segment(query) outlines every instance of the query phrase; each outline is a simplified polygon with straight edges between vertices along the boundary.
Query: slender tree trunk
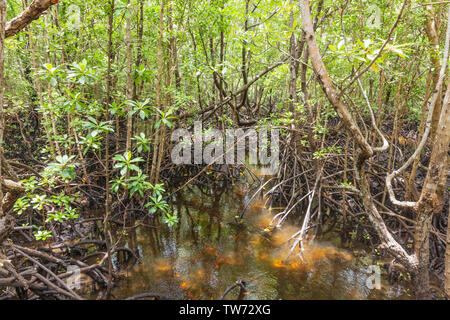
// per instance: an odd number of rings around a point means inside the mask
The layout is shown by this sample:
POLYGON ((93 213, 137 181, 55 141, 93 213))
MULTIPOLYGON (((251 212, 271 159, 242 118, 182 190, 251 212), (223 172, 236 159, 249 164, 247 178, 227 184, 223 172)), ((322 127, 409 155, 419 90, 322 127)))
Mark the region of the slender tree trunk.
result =
MULTIPOLYGON (((446 243, 445 262, 445 281, 444 286, 447 299, 450 299, 450 223, 448 223, 447 228, 447 239, 446 243)), ((450 221, 450 205, 449 208, 448 217, 447 221, 450 221)))
MULTIPOLYGON (((15 220, 11 215, 7 214, 16 200, 24 190, 21 186, 14 182, 4 179, 4 173, 6 168, 2 168, 7 162, 3 160, 0 163, 0 258, 4 258, 3 253, 3 248, 2 244, 4 240, 6 240, 14 228, 15 220), (17 186, 20 190, 17 197, 12 196, 7 200, 6 191, 10 191, 10 193, 16 193, 13 189, 17 186)), ((3 139, 5 120, 3 107, 5 82, 4 71, 5 32, 7 5, 5 0, 0 0, 0 159, 5 159, 4 158, 3 153, 3 139)))
MULTIPOLYGON (((435 87, 439 79, 439 72, 441 65, 439 55, 439 45, 440 41, 439 32, 438 26, 436 22, 436 17, 434 11, 433 6, 426 6, 426 27, 425 29, 431 45, 431 60, 433 67, 433 86, 435 87)), ((439 91, 439 95, 437 100, 433 111, 431 128, 430 135, 430 141, 434 141, 434 138, 436 134, 440 116, 442 105, 442 87, 439 91)))
POLYGON ((415 208, 416 214, 415 243, 415 252, 419 262, 419 269, 416 282, 416 291, 419 299, 431 299, 429 287, 429 235, 433 214, 437 214, 442 211, 447 195, 448 155, 450 140, 450 85, 449 83, 446 93, 433 145, 427 174, 420 198, 415 208))
MULTIPOLYGON (((293 115, 296 114, 296 106, 298 101, 297 88, 298 68, 295 67, 298 66, 297 62, 298 56, 297 58, 296 41, 296 35, 294 31, 292 31, 290 39, 290 62, 289 66, 290 70, 289 91, 289 98, 290 110, 293 115)), ((294 23, 294 14, 293 9, 291 9, 289 27, 293 29, 294 23)), ((292 0, 291 1, 292 6, 292 0)))
MULTIPOLYGON (((432 6, 426 6, 426 17, 425 30, 431 46, 430 49, 430 58, 433 67, 427 78, 427 84, 425 98, 422 107, 422 116, 419 131, 419 136, 418 141, 420 141, 424 132, 426 123, 426 113, 429 99, 432 93, 430 88, 435 88, 439 80, 441 65, 439 55, 439 33, 438 35, 439 28, 435 14, 432 6)), ((409 178, 406 196, 407 200, 417 201, 419 196, 414 184, 417 170, 420 162, 420 157, 417 157, 414 161, 409 178)), ((434 108, 431 122, 430 141, 433 141, 435 137, 442 105, 442 90, 441 88, 434 108)))
MULTIPOLYGON (((141 67, 142 63, 142 51, 143 41, 144 19, 144 0, 139 0, 139 16, 137 30, 137 43, 136 52, 137 50, 135 65, 137 71, 141 67)), ((138 101, 141 95, 142 90, 143 86, 142 78, 139 82, 136 81, 138 77, 137 72, 135 70, 133 81, 133 95, 132 101, 138 101)), ((142 132, 146 133, 146 129, 148 122, 146 121, 141 121, 140 117, 137 117, 135 121, 134 128, 134 135, 137 136, 142 132)))
MULTIPOLYGON (((7 5, 5 0, 0 0, 0 159, 3 159, 3 139, 5 119, 4 118, 4 86, 5 88, 4 80, 4 62, 5 40, 6 16, 7 5)), ((0 219, 2 219, 4 214, 2 206, 3 201, 4 197, 2 184, 3 180, 3 164, 2 166, 3 161, 0 161, 0 219)), ((0 233, 0 237, 4 237, 1 235, 0 233)), ((1 228, 0 232, 2 232, 1 228)))
MULTIPOLYGON (((421 113, 421 118, 418 135, 416 146, 417 147, 422 138, 425 130, 427 114, 427 110, 428 102, 431 96, 432 77, 432 73, 430 70, 427 77, 426 92, 424 100, 422 104, 421 113)), ((415 185, 415 180, 420 161, 420 157, 417 157, 414 161, 409 178, 406 189, 406 193, 405 197, 407 201, 418 201, 419 193, 415 185)))
MULTIPOLYGON (((137 48, 136 61, 135 65, 137 69, 138 68, 140 67, 142 63, 142 43, 143 39, 144 19, 144 2, 143 0, 139 0, 139 19, 137 35, 137 48)), ((138 100, 139 97, 141 93, 142 85, 142 80, 138 85, 134 84, 133 87, 133 96, 132 100, 138 100)))
POLYGON ((370 158, 374 153, 374 151, 385 151, 388 146, 386 140, 382 148, 372 148, 367 141, 352 116, 348 108, 340 99, 321 57, 318 45, 315 36, 308 0, 301 0, 301 9, 303 28, 311 62, 323 91, 334 108, 339 115, 350 136, 352 137, 359 148, 354 160, 355 173, 363 202, 369 218, 377 233, 384 247, 414 274, 417 269, 417 261, 415 257, 408 254, 405 250, 393 237, 387 228, 373 201, 370 191, 370 187, 367 175, 365 170, 366 160, 370 158))
MULTIPOLYGON (((48 105, 49 109, 52 132, 54 136, 53 137, 54 140, 52 140, 55 146, 56 152, 58 156, 62 156, 62 155, 61 149, 58 140, 58 134, 56 124, 56 119, 53 110, 54 106, 53 103, 52 88, 50 82, 49 82, 47 87, 48 93, 48 105)), ((48 51, 47 54, 47 63, 51 63, 49 51, 50 51, 50 42, 49 33, 47 29, 46 28, 45 33, 47 44, 48 51)), ((46 23, 47 24, 48 24, 47 17, 45 17, 46 23)))
MULTIPOLYGON (((107 249, 108 261, 108 282, 107 286, 106 299, 109 299, 112 287, 112 261, 111 254, 112 238, 110 230, 110 225, 109 221, 111 212, 110 208, 111 204, 110 186, 109 179, 109 156, 110 158, 109 149, 109 132, 106 132, 105 151, 105 174, 106 184, 105 215, 103 223, 105 241, 107 249)), ((110 9, 108 21, 108 43, 107 54, 108 56, 106 82, 106 105, 105 109, 106 115, 106 120, 108 123, 110 118, 109 111, 109 105, 111 104, 112 66, 113 53, 112 50, 112 38, 114 27, 114 22, 115 0, 109 0, 109 9, 110 9)), ((116 134, 120 134, 117 131, 116 134)))
MULTIPOLYGON (((51 154, 54 160, 56 149, 54 143, 51 137, 50 129, 48 127, 49 121, 46 113, 43 111, 42 115, 44 122, 44 128, 50 147, 51 154)), ((29 47, 31 54, 32 67, 34 72, 38 71, 36 60, 36 55, 35 53, 33 37, 31 29, 28 29, 28 33, 29 47)), ((34 81, 37 91, 39 99, 40 106, 42 107, 44 106, 44 102, 41 85, 40 81, 38 77, 34 77, 34 81)), ((38 122, 41 123, 41 121, 38 122)))
MULTIPOLYGON (((127 10, 126 27, 126 46, 127 74, 126 97, 128 101, 133 99, 134 86, 132 65, 133 65, 132 45, 131 24, 131 2, 129 2, 127 10)), ((126 152, 131 152, 131 140, 133 129, 133 118, 131 112, 132 110, 129 104, 126 109, 127 115, 127 124, 126 147, 126 152)), ((127 170, 127 179, 130 173, 127 170)))
MULTIPOLYGON (((162 110, 162 97, 161 92, 162 86, 163 66, 162 57, 164 29, 164 13, 166 0, 162 0, 160 7, 159 32, 158 49, 158 72, 156 90, 156 104, 158 109, 162 110)), ((161 124, 157 130, 154 144, 152 164, 151 174, 150 179, 151 183, 155 184, 158 182, 156 178, 159 174, 158 164, 159 150, 162 147, 160 143, 163 139, 162 128, 163 124, 161 124)), ((155 121, 158 121, 160 117, 158 115, 155 121)))

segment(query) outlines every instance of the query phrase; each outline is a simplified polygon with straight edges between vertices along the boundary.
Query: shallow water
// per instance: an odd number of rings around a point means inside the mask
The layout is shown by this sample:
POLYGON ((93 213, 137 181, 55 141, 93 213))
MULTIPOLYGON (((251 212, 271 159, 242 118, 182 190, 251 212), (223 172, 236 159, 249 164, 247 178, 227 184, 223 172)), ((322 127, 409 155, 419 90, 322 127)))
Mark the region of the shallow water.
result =
MULTIPOLYGON (((289 256, 290 248, 285 242, 300 228, 286 223, 281 229, 270 230, 266 228, 277 211, 265 208, 262 199, 253 200, 241 223, 235 223, 235 216, 239 214, 253 193, 245 189, 245 185, 237 185, 231 188, 220 187, 219 183, 205 191, 193 186, 188 186, 173 199, 170 210, 178 216, 179 224, 171 228, 165 225, 142 225, 129 229, 124 236, 123 245, 137 251, 140 262, 122 273, 125 277, 113 291, 113 296, 119 300, 142 293, 153 293, 172 299, 219 299, 227 288, 240 279, 246 283, 245 299, 409 299, 407 289, 400 286, 390 286, 382 273, 381 289, 370 290, 366 284, 368 278, 367 265, 372 263, 370 256, 363 249, 358 249, 358 257, 353 256, 354 251, 336 247, 331 241, 318 240, 306 246, 302 260, 295 254, 289 256)), ((239 293, 239 288, 235 288, 225 298, 236 299, 239 293)))

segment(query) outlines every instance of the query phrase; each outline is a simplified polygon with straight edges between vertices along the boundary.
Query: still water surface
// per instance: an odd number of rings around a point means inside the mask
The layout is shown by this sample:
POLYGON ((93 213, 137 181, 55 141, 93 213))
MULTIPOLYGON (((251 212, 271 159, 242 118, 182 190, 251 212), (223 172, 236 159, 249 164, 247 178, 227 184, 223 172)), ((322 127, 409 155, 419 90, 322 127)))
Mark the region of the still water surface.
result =
MULTIPOLYGON (((195 186, 188 186, 176 196, 171 203, 172 214, 177 214, 179 221, 178 225, 171 228, 165 225, 141 225, 128 231, 122 244, 138 252, 139 263, 122 273, 125 277, 113 291, 115 298, 122 299, 142 293, 150 292, 173 299, 219 299, 227 288, 240 279, 247 284, 244 299, 248 300, 257 299, 409 299, 408 290, 398 285, 390 285, 383 274, 381 290, 370 290, 366 284, 368 276, 367 267, 372 261, 368 247, 339 248, 340 244, 332 239, 319 239, 307 246, 302 262, 295 253, 289 257, 290 247, 285 243, 300 227, 286 223, 282 228, 270 231, 266 229, 277 210, 265 208, 262 199, 254 199, 246 212, 242 223, 235 223, 235 216, 239 214, 253 193, 243 184, 237 184, 232 187, 222 187, 218 184, 201 189, 195 186)), ((227 294, 226 299, 237 299, 239 292, 239 287, 227 294)))

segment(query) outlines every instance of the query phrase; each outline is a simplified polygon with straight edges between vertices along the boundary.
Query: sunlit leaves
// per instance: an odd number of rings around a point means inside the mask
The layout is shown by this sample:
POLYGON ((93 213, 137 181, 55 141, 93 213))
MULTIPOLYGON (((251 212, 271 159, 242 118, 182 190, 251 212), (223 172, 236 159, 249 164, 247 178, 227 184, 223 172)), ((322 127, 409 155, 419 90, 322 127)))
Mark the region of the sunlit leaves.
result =
POLYGON ((126 101, 125 104, 131 107, 130 115, 135 115, 133 114, 138 113, 139 117, 143 120, 147 119, 150 116, 151 112, 151 106, 149 105, 150 101, 151 100, 147 99, 146 100, 142 102, 136 101, 126 101))
POLYGON ((153 214, 157 212, 158 210, 163 212, 166 213, 167 213, 168 205, 166 201, 164 200, 163 199, 162 195, 156 195, 154 196, 150 196, 150 200, 145 206, 147 209, 148 207, 148 212, 149 214, 153 214))
POLYGON ((98 80, 97 71, 93 68, 89 68, 86 60, 85 59, 81 62, 73 62, 70 66, 69 70, 67 72, 67 79, 72 80, 81 85, 91 84, 94 81, 98 80))
POLYGON ((94 118, 90 116, 87 119, 87 121, 83 121, 82 124, 85 129, 89 130, 89 134, 93 137, 95 137, 100 134, 103 133, 114 132, 114 131, 111 125, 111 122, 102 121, 98 121, 94 118))
POLYGON ((179 222, 177 217, 172 215, 168 213, 167 212, 164 216, 163 214, 163 222, 167 224, 170 228, 171 227, 175 225, 179 222))
POLYGON ((159 117, 160 119, 155 123, 154 128, 157 129, 163 124, 167 126, 168 128, 172 128, 173 124, 170 120, 175 118, 176 117, 172 116, 171 115, 173 111, 171 109, 166 112, 163 111, 157 108, 155 108, 159 115, 159 117))
POLYGON ((141 170, 136 164, 145 160, 141 157, 133 158, 131 152, 126 152, 123 154, 114 155, 113 160, 117 162, 114 166, 115 169, 120 169, 120 173, 121 175, 125 175, 128 169, 130 171, 135 171, 139 173, 141 172, 141 170))
POLYGON ((26 197, 21 197, 15 202, 14 207, 14 211, 19 215, 20 215, 30 207, 30 200, 26 197))
POLYGON ((39 230, 33 232, 33 234, 35 237, 35 239, 39 241, 40 240, 44 241, 52 237, 51 231, 47 230, 41 230, 41 228, 39 228, 39 230))
POLYGON ((146 138, 145 133, 141 132, 140 135, 134 137, 132 140, 136 141, 137 147, 137 149, 139 153, 144 152, 149 152, 150 150, 150 146, 151 140, 150 138, 146 138))
POLYGON ((52 162, 47 166, 47 170, 53 173, 60 175, 64 180, 68 180, 75 179, 75 168, 78 164, 73 162, 75 156, 61 155, 63 156, 56 156, 55 161, 56 159, 56 162, 52 162))
POLYGON ((51 86, 56 87, 58 83, 58 76, 61 76, 62 74, 59 68, 60 67, 54 67, 52 64, 48 63, 43 65, 42 69, 38 71, 38 74, 40 78, 45 80, 49 82, 51 86))

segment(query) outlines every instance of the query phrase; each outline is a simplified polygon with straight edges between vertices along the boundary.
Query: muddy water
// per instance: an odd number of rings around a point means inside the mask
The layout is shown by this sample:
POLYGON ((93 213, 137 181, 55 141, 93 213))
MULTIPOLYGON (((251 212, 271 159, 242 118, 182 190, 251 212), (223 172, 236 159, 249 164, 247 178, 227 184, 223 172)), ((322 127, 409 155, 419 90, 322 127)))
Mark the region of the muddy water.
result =
MULTIPOLYGON (((362 247, 357 250, 340 248, 331 242, 320 238, 306 247, 302 261, 296 254, 289 256, 290 247, 286 243, 290 236, 299 230, 298 226, 286 224, 280 229, 270 230, 266 228, 277 210, 265 208, 262 199, 256 199, 246 212, 242 223, 235 223, 235 216, 240 213, 252 193, 243 185, 238 184, 230 188, 222 187, 218 184, 201 189, 194 186, 187 187, 175 197, 171 203, 171 211, 178 216, 179 224, 173 227, 136 223, 137 227, 129 229, 124 236, 123 245, 133 249, 138 252, 140 262, 122 273, 125 277, 113 291, 114 298, 121 299, 144 293, 153 293, 173 299, 219 299, 226 289, 240 279, 247 283, 244 299, 409 299, 408 290, 398 285, 392 286, 387 283, 386 276, 382 275, 381 290, 371 290, 365 285, 368 277, 367 266, 374 263, 362 247)), ((227 295, 227 299, 236 299, 240 290, 236 288, 227 295)))

